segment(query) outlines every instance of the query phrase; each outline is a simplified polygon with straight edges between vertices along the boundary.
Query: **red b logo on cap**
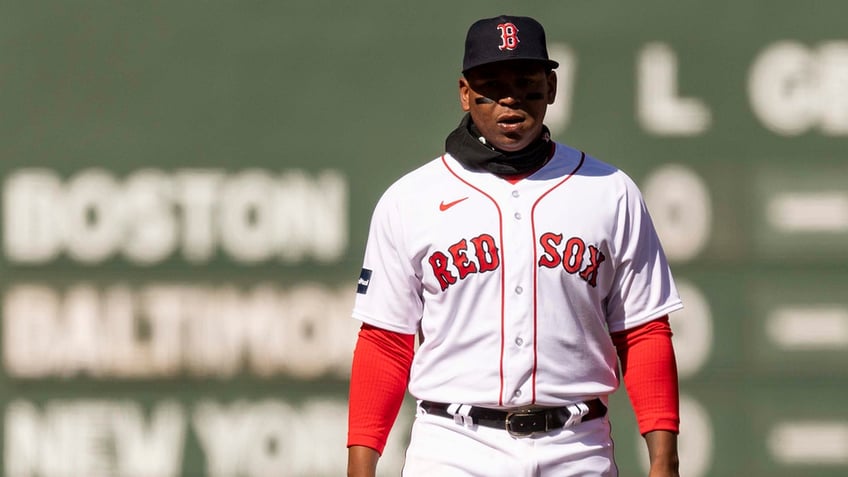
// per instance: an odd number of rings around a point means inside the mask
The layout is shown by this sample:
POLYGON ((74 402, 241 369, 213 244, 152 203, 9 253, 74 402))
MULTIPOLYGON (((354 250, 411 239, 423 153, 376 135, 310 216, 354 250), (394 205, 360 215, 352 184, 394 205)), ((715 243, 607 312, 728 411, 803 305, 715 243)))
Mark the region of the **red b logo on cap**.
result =
POLYGON ((501 43, 499 46, 499 50, 513 50, 518 47, 519 40, 517 35, 518 29, 512 22, 499 24, 497 27, 501 33, 501 43))

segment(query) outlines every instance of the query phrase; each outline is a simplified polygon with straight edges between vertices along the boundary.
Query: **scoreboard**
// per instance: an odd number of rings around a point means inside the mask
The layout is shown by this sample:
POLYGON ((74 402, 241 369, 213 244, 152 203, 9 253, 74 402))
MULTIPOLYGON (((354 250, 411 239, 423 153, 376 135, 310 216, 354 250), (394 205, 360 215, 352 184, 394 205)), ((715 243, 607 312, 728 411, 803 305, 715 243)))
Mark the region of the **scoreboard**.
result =
MULTIPOLYGON (((372 207, 392 180, 443 152, 443 140, 461 118, 456 89, 466 28, 476 19, 503 13, 533 15, 545 25, 551 54, 559 63, 557 99, 546 120, 555 138, 625 170, 640 186, 672 266, 686 308, 671 315, 681 384, 681 474, 690 477, 832 477, 848 475, 848 103, 848 4, 838 0, 575 2, 401 2, 120 1, 43 1, 0 6, 0 459, 0 475, 11 477, 248 477, 272 475, 315 477, 343 474, 346 465, 347 383, 358 324, 350 315, 372 207)), ((611 413, 621 477, 646 476, 647 458, 623 387, 613 396, 611 413)), ((415 405, 407 398, 379 467, 381 475, 399 475, 415 405)))

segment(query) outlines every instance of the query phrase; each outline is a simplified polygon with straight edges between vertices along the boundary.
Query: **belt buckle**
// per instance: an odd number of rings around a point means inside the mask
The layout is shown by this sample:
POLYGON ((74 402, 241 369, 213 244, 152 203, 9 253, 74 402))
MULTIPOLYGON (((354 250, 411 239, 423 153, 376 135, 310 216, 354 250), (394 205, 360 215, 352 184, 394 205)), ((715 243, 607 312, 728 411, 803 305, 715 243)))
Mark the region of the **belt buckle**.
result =
MULTIPOLYGON (((512 418, 531 418, 529 424, 533 424, 532 417, 541 415, 539 413, 527 410, 519 410, 517 411, 508 412, 505 419, 505 430, 514 437, 527 437, 532 435, 537 431, 529 430, 516 429, 512 418)), ((522 425, 519 421, 519 427, 522 425)))

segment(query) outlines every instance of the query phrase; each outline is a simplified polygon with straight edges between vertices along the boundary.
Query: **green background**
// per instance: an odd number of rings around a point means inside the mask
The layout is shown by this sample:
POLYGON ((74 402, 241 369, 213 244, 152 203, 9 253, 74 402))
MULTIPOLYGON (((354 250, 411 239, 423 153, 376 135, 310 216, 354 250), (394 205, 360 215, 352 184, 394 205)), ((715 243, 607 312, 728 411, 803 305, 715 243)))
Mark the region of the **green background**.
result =
MULTIPOLYGON (((799 2, 788 0, 697 1, 693 0, 488 2, 402 1, 81 1, 0 2, 0 177, 31 167, 51 169, 64 179, 84 170, 102 168, 121 178, 139 169, 218 169, 234 173, 252 168, 278 172, 335 170, 343 173, 349 189, 349 238, 344 255, 332 261, 240 263, 221 253, 201 264, 190 264, 176 256, 151 266, 138 266, 118 256, 98 264, 82 264, 64 255, 46 263, 24 264, 0 255, 0 290, 35 281, 61 290, 82 282, 104 287, 117 281, 138 288, 154 282, 253 285, 271 282, 284 291, 305 282, 352 290, 361 264, 370 212, 382 192, 395 178, 442 152, 444 138, 460 119, 456 87, 466 26, 478 18, 505 13, 535 16, 546 26, 549 43, 566 44, 578 58, 569 123, 554 137, 624 169, 639 183, 664 164, 684 165, 699 176, 710 192, 713 215, 708 243, 693 259, 671 261, 677 280, 696 286, 710 306, 713 331, 707 362, 680 382, 683 395, 704 409, 710 424, 708 466, 690 470, 691 476, 844 476, 848 470, 848 436, 837 462, 789 464, 777 461, 767 445, 770 430, 785 419, 826 421, 848 427, 847 346, 825 351, 783 352, 765 338, 765 321, 775 306, 802 303, 847 308, 848 232, 780 236, 765 219, 766 202, 778 191, 848 190, 846 134, 825 134, 814 128, 796 135, 781 135, 766 127, 751 110, 747 87, 749 69, 763 49, 787 39, 812 48, 826 41, 848 41, 845 25, 848 4, 839 0, 799 2), (711 109, 711 124, 704 133, 684 137, 650 134, 636 120, 636 63, 640 50, 651 41, 668 44, 677 55, 679 96, 697 97, 711 109)), ((347 382, 343 376, 328 375, 306 380, 282 373, 263 377, 247 371, 226 379, 178 375, 162 380, 73 377, 20 378, 0 369, 0 413, 13 401, 44 403, 98 399, 138 401, 147 409, 172 399, 189 409, 207 398, 223 402, 277 400, 296 407, 318 399, 345 403, 347 382)), ((623 390, 613 397, 614 438, 622 477, 644 475, 634 421, 623 390)), ((211 475, 197 436, 187 430, 181 476, 211 475)), ((280 469, 280 475, 341 475, 343 468, 319 470, 280 469)), ((344 462, 343 434, 336 445, 322 450, 331 462, 344 462)), ((684 416, 681 448, 687 470, 687 423, 684 416)), ((309 422, 291 432, 311 440, 309 422)), ((392 437, 404 441, 406 429, 399 425, 392 437)))

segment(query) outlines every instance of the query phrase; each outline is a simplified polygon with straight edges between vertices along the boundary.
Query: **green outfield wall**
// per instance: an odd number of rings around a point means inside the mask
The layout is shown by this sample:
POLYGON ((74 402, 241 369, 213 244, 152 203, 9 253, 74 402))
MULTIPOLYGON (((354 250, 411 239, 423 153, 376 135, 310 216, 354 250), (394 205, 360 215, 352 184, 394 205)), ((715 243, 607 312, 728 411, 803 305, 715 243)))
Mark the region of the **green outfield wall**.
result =
MULTIPOLYGON (((684 298, 685 309, 672 315, 682 392, 681 475, 688 477, 834 477, 848 473, 848 4, 839 0, 698 0, 482 2, 398 1, 33 0, 0 3, 0 469, 6 477, 315 477, 344 475, 348 375, 358 324, 350 315, 372 207, 391 181, 442 152, 444 138, 461 119, 457 87, 465 29, 477 18, 505 13, 536 16, 547 28, 551 55, 560 62, 557 100, 547 118, 554 137, 624 169, 643 190, 684 298)), ((624 390, 611 399, 616 450, 622 477, 646 476, 645 455, 624 390)), ((380 464, 381 476, 399 475, 415 404, 408 398, 380 464)))

